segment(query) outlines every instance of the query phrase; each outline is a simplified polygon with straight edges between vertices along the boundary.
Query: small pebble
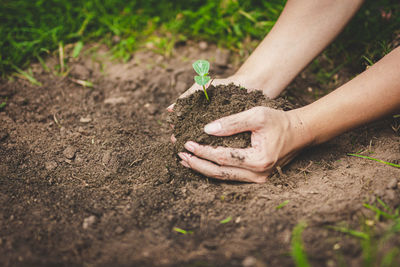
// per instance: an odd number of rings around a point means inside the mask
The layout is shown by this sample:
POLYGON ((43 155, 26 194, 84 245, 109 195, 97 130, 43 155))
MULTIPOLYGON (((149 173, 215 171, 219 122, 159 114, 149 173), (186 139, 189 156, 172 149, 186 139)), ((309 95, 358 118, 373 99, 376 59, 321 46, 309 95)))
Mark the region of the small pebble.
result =
POLYGON ((257 262, 257 259, 251 256, 247 256, 243 261, 242 263, 243 267, 251 267, 256 266, 257 262))
POLYGON ((88 123, 92 121, 92 119, 88 116, 86 117, 81 117, 80 120, 81 123, 88 123))
POLYGON ((115 233, 118 234, 122 234, 125 230, 120 226, 119 226, 115 229, 115 233))
POLYGON ((83 226, 82 224, 83 228, 83 229, 87 229, 93 225, 96 221, 96 217, 93 215, 90 216, 84 219, 83 226))
POLYGON ((199 47, 201 50, 205 50, 209 47, 208 46, 207 42, 203 41, 202 41, 200 42, 199 43, 199 47))
POLYGON ((76 148, 72 146, 68 146, 63 152, 63 155, 68 159, 73 159, 75 155, 76 151, 76 148))
POLYGON ((55 161, 49 161, 45 163, 45 166, 46 170, 50 171, 56 169, 58 165, 55 161))

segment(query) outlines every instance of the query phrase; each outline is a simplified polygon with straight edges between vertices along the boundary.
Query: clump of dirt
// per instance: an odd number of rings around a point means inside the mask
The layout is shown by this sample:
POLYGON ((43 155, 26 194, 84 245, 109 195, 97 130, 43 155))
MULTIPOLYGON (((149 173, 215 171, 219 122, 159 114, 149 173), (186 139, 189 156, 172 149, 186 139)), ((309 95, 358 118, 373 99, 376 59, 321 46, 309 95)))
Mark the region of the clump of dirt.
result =
POLYGON ((248 92, 245 88, 237 86, 232 83, 227 85, 210 86, 207 90, 210 100, 209 102, 205 97, 203 91, 197 91, 193 94, 185 98, 178 99, 174 107, 174 111, 171 115, 171 120, 174 127, 174 135, 177 140, 175 144, 175 150, 179 152, 184 150, 184 144, 189 140, 208 145, 241 148, 249 147, 251 143, 250 132, 246 132, 224 137, 211 136, 204 132, 204 126, 213 121, 220 118, 247 110, 257 106, 264 106, 276 109, 289 110, 294 106, 282 98, 273 100, 264 96, 261 91, 254 91, 248 92))

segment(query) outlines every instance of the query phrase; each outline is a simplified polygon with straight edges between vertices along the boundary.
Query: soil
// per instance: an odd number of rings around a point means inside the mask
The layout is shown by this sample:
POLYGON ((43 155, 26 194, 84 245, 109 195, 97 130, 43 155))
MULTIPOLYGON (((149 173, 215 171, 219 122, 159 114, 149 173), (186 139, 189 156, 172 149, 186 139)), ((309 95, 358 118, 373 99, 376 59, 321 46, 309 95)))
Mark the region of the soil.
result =
MULTIPOLYGON (((66 64, 70 70, 67 76, 46 72, 40 64, 32 64, 32 72, 42 86, 33 85, 20 77, 0 81, 0 98, 8 103, 0 112, 0 266, 115 266, 293 266, 293 261, 289 254, 292 228, 300 221, 306 221, 308 226, 303 234, 306 252, 312 265, 337 266, 343 261, 352 266, 362 265, 361 249, 358 242, 326 227, 343 223, 355 228, 359 225, 360 217, 370 215, 362 203, 375 203, 377 196, 394 208, 400 203, 399 169, 376 162, 348 156, 348 152, 358 152, 391 162, 399 163, 400 147, 399 122, 388 118, 349 132, 322 145, 308 149, 263 185, 224 182, 208 179, 185 169, 178 164, 174 147, 169 141, 171 131, 165 110, 178 96, 192 84, 193 74, 190 63, 199 58, 210 59, 212 66, 213 77, 225 77, 233 73, 238 66, 234 57, 227 52, 210 45, 200 48, 191 43, 177 48, 171 59, 149 51, 138 51, 126 64, 110 61, 106 50, 100 46, 96 49, 87 46, 85 56, 78 59, 68 58, 66 64), (78 84, 77 80, 88 80, 94 83, 93 89, 78 84), (284 201, 290 201, 281 209, 275 208, 284 201), (191 232, 184 234, 177 232, 176 227, 191 232), (220 221, 230 217, 230 221, 224 224, 220 221)), ((331 89, 330 85, 318 86, 314 74, 306 70, 291 84, 285 97, 298 104, 307 104, 331 89)), ((50 56, 46 63, 50 69, 57 69, 57 56, 50 56)), ((347 80, 352 75, 343 71, 335 82, 335 86, 347 80)), ((393 245, 399 245, 400 240, 397 236, 393 245)))

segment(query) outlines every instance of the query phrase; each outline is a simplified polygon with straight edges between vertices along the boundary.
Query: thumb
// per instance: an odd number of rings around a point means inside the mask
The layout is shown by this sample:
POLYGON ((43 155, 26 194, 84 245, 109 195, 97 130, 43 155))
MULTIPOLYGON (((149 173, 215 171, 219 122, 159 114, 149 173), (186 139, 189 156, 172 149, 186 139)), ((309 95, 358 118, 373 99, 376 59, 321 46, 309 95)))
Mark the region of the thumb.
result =
POLYGON ((204 130, 207 134, 219 136, 227 136, 232 135, 238 133, 249 131, 255 131, 259 129, 264 126, 266 120, 265 119, 268 111, 273 109, 262 107, 255 107, 255 108, 222 118, 208 124, 204 128, 204 130))

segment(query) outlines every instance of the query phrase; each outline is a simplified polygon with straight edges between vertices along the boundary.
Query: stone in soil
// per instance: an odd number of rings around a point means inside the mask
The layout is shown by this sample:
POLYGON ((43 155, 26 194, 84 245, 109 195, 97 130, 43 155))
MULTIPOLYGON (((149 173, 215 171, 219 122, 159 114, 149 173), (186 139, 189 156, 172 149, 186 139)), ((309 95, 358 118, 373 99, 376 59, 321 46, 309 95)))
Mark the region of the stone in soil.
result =
POLYGON ((68 146, 63 152, 63 154, 66 158, 71 160, 72 159, 76 156, 75 155, 76 151, 77 151, 75 147, 71 146, 68 146))

